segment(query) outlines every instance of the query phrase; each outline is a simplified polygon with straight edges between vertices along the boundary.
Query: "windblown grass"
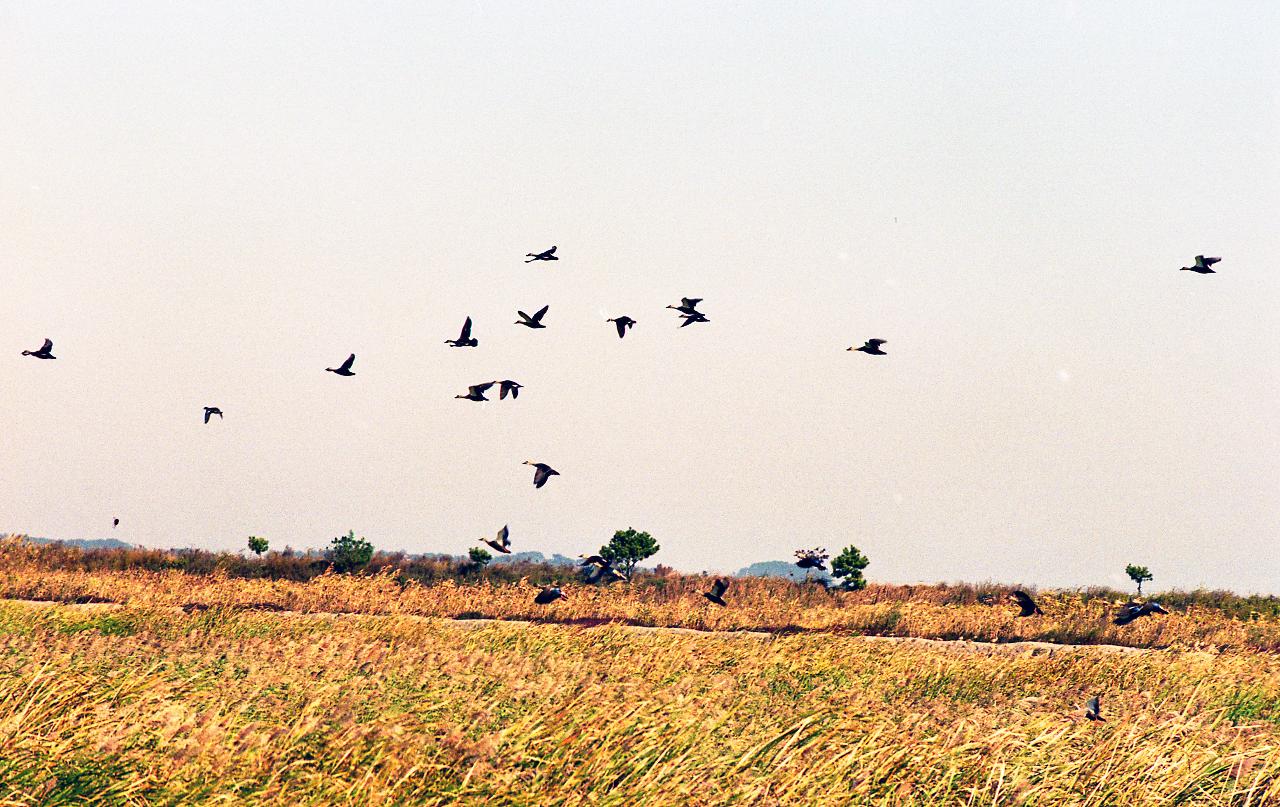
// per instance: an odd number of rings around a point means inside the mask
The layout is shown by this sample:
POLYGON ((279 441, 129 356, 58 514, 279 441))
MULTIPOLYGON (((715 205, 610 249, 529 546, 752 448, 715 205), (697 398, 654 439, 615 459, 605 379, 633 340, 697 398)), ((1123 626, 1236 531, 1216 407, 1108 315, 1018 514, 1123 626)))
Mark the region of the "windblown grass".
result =
POLYGON ((1255 653, 1065 651, 1052 655, 982 655, 832 635, 748 636, 635 632, 624 628, 486 624, 475 628, 399 615, 279 614, 216 608, 193 614, 135 606, 113 609, 0 603, 0 797, 8 804, 188 803, 207 800, 271 804, 526 804, 548 805, 821 804, 1262 805, 1280 803, 1280 659, 1255 653), (1088 723, 1077 714, 1085 698, 1101 692, 1108 723, 1088 723))

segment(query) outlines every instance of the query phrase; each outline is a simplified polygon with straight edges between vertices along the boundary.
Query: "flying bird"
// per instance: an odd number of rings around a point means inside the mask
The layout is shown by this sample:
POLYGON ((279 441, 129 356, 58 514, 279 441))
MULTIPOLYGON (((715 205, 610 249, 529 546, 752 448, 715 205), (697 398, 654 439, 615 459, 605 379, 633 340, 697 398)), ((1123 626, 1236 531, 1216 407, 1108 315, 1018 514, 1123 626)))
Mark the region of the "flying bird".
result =
POLYGON ((609 319, 606 321, 615 323, 619 338, 624 338, 627 330, 635 325, 636 321, 628 316, 621 316, 623 317, 609 319))
POLYGON ((119 526, 120 520, 117 516, 116 518, 113 518, 113 529, 119 526))
POLYGON ((40 348, 34 351, 22 350, 22 356, 30 356, 38 359, 49 360, 57 359, 52 353, 53 344, 51 339, 46 338, 40 348))
POLYGON ((524 386, 512 380, 503 380, 499 382, 500 387, 499 396, 501 400, 505 399, 509 393, 513 399, 518 398, 519 391, 524 386))
POLYGON ((445 340, 445 343, 455 347, 474 347, 478 345, 478 340, 471 336, 472 320, 469 315, 464 322, 459 337, 454 340, 445 340))
POLYGON ((510 546, 508 526, 504 525, 496 534, 495 539, 483 539, 483 542, 500 553, 507 554, 511 554, 510 546))
POLYGON ((582 567, 594 566, 598 567, 587 575, 586 583, 593 584, 619 582, 627 582, 629 579, 627 575, 615 569, 611 562, 598 555, 587 556, 579 556, 582 567))
POLYGON ((474 385, 468 387, 468 394, 464 395, 455 395, 455 399, 463 399, 473 401, 490 401, 483 394, 497 382, 491 381, 480 384, 474 385))
POLYGON ((1113 620, 1113 624, 1120 626, 1126 625, 1141 617, 1157 613, 1166 615, 1170 613, 1157 602, 1152 601, 1144 603, 1129 602, 1122 606, 1120 612, 1113 620))
POLYGON ((669 305, 665 308, 673 309, 683 314, 695 314, 699 313, 696 309, 697 304, 701 302, 705 298, 692 298, 682 297, 679 305, 669 305))
POLYGON ((552 475, 559 475, 559 472, 544 463, 527 460, 521 464, 532 465, 535 469, 534 482, 535 488, 541 488, 552 475))
POLYGON ((717 579, 714 582, 710 592, 704 592, 703 596, 712 602, 721 606, 725 606, 728 604, 724 601, 723 596, 729 587, 730 582, 723 579, 717 579))
POLYGON ((334 373, 341 376, 354 376, 355 374, 351 369, 355 359, 355 354, 353 353, 337 368, 326 368, 326 371, 334 373))
POLYGON ((204 410, 204 415, 203 417, 205 425, 209 423, 211 416, 216 415, 221 419, 223 419, 223 412, 217 407, 209 407, 207 406, 203 408, 204 410))
POLYGON ((888 354, 879 347, 887 342, 887 340, 881 339, 871 339, 866 341, 864 345, 857 348, 851 347, 846 350, 851 351, 863 352, 872 355, 886 355, 888 354))
POLYGON ((705 323, 710 321, 704 314, 695 311, 693 314, 682 314, 680 315, 684 321, 680 325, 681 328, 693 323, 705 323))
POLYGON ((1025 592, 1020 590, 1014 590, 1009 596, 1017 602, 1021 610, 1017 617, 1028 617, 1034 615, 1041 615, 1044 613, 1033 598, 1025 592))
POLYGON ((1180 268, 1184 271, 1190 271, 1201 274, 1217 273, 1211 266, 1223 260, 1219 257, 1206 257, 1202 255, 1197 255, 1193 266, 1180 268))
POLYGON ((536 604, 543 605, 549 604, 566 596, 559 587, 545 587, 535 596, 534 601, 536 604))
POLYGON ((1106 722, 1100 713, 1100 696, 1095 696, 1089 699, 1085 708, 1085 717, 1091 721, 1106 722))
POLYGON ((549 305, 545 305, 531 316, 522 311, 517 310, 518 315, 521 319, 515 322, 515 324, 537 329, 546 327, 541 321, 549 309, 549 305))
POLYGON ((526 257, 530 259, 524 262, 526 263, 537 261, 555 261, 559 259, 555 254, 557 247, 553 246, 541 253, 527 253, 526 257))

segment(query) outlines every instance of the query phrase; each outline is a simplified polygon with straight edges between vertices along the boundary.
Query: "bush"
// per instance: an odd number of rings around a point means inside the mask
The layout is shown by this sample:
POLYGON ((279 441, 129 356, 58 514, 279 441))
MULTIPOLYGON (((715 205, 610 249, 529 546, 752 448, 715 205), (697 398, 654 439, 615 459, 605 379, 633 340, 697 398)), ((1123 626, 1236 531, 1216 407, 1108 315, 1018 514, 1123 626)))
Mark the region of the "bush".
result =
POLYGON ((361 569, 369 563, 373 555, 373 546, 363 537, 356 539, 353 529, 347 535, 334 538, 325 556, 332 565, 335 571, 339 573, 348 573, 361 569))
POLYGON ((469 551, 470 570, 475 571, 483 570, 492 560, 492 555, 487 551, 478 547, 471 547, 469 551))
POLYGON ((600 555, 622 573, 630 577, 639 562, 657 553, 661 548, 648 532, 638 532, 630 528, 616 531, 609 543, 601 547, 600 555))
POLYGON ((866 581, 861 571, 869 565, 869 560, 856 547, 849 545, 832 561, 832 570, 835 577, 843 578, 845 590, 863 590, 866 586, 866 581))
POLYGON ((1129 578, 1137 584, 1137 592, 1138 596, 1142 596, 1142 583, 1153 580, 1153 575, 1147 567, 1130 564, 1126 566, 1125 571, 1129 578))
POLYGON ((267 539, 251 535, 248 539, 248 548, 257 555, 260 556, 269 549, 269 545, 267 539))

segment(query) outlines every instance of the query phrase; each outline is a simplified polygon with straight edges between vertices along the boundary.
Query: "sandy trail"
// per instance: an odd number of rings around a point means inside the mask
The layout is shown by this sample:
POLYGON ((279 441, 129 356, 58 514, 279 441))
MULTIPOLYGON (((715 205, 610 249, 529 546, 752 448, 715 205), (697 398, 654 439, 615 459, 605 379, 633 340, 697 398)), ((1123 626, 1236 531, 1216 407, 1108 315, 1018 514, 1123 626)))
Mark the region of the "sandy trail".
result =
MULTIPOLYGON (((612 622, 586 626, 547 621, 506 620, 488 618, 458 619, 405 614, 375 614, 291 611, 243 608, 247 611, 260 611, 286 618, 303 618, 360 619, 387 617, 418 620, 469 630, 492 626, 500 626, 518 629, 541 625, 558 625, 579 630, 614 630, 642 634, 669 634, 708 637, 737 637, 769 641, 790 635, 765 631, 709 631, 682 627, 640 626, 612 622)), ((1155 648, 1141 648, 1106 644, 1084 645, 1060 644, 1038 641, 1023 641, 996 643, 959 639, 951 640, 910 637, 840 634, 844 638, 873 643, 927 647, 954 652, 989 655, 1048 656, 1063 653, 1134 654, 1172 651, 1155 648)), ((0 599, 1 602, 33 607, 58 607, 85 610, 114 610, 126 607, 118 603, 72 603, 38 600, 0 599)), ((181 606, 174 606, 172 610, 179 613, 192 613, 181 606)), ((811 631, 806 634, 820 634, 824 631, 811 631)))

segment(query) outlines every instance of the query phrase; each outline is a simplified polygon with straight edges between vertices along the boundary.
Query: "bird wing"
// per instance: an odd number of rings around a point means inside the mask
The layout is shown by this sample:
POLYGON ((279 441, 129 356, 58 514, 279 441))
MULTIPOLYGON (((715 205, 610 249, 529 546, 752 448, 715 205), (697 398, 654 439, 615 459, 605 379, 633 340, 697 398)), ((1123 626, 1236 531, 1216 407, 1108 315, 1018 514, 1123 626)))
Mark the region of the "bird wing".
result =
POLYGON ((1095 715, 1100 714, 1100 700, 1098 696, 1094 696, 1087 702, 1088 710, 1095 715))
POLYGON ((465 320, 458 341, 467 341, 470 337, 472 326, 472 319, 468 316, 465 320))
POLYGON ((518 310, 517 313, 521 318, 527 322, 531 320, 530 316, 521 310, 518 310))
POLYGON ((508 383, 504 381, 501 383, 499 392, 500 400, 504 400, 507 396, 508 392, 510 392, 511 388, 508 383))
POLYGON ((354 363, 355 358, 355 354, 353 352, 343 363, 339 369, 345 371, 349 371, 354 363))
POLYGON ((1034 613, 1038 608, 1037 604, 1031 596, 1020 590, 1015 590, 1012 595, 1021 608, 1021 616, 1028 616, 1034 613))
POLYGON ((729 581, 722 579, 717 579, 712 586, 712 593, 717 597, 722 597, 728 589, 730 584, 729 581))
POLYGON ((46 338, 43 343, 42 348, 37 352, 48 352, 52 350, 53 346, 51 339, 46 338))
POLYGON ((509 530, 507 525, 503 525, 505 526, 499 530, 496 535, 497 542, 505 547, 510 545, 509 538, 509 530))
POLYGON ((1203 262, 1205 266, 1210 266, 1219 262, 1222 260, 1221 257, 1202 257, 1203 262))
POLYGON ((597 565, 605 565, 607 562, 599 555, 593 555, 588 557, 584 557, 581 562, 580 566, 597 565))
POLYGON ((868 346, 877 347, 887 343, 887 340, 881 339, 871 339, 866 341, 868 346))
POLYGON ((553 246, 544 252, 543 255, 548 256, 555 254, 558 246, 553 246))
POLYGON ((626 325, 623 319, 614 320, 618 335, 621 338, 625 337, 626 325))
POLYGON ((686 297, 681 299, 682 306, 692 309, 696 307, 704 298, 688 298, 686 297))
POLYGON ((532 318, 534 322, 540 322, 543 317, 547 312, 549 308, 549 304, 545 305, 534 314, 532 318))
POLYGON ((206 408, 204 412, 204 422, 206 425, 209 421, 212 414, 212 411, 206 408))
POLYGON ((482 394, 492 387, 496 382, 491 381, 480 384, 469 386, 469 392, 477 394, 482 394))
POLYGON ((539 488, 543 486, 549 477, 548 469, 545 466, 539 465, 535 467, 535 474, 534 481, 535 487, 539 488))

